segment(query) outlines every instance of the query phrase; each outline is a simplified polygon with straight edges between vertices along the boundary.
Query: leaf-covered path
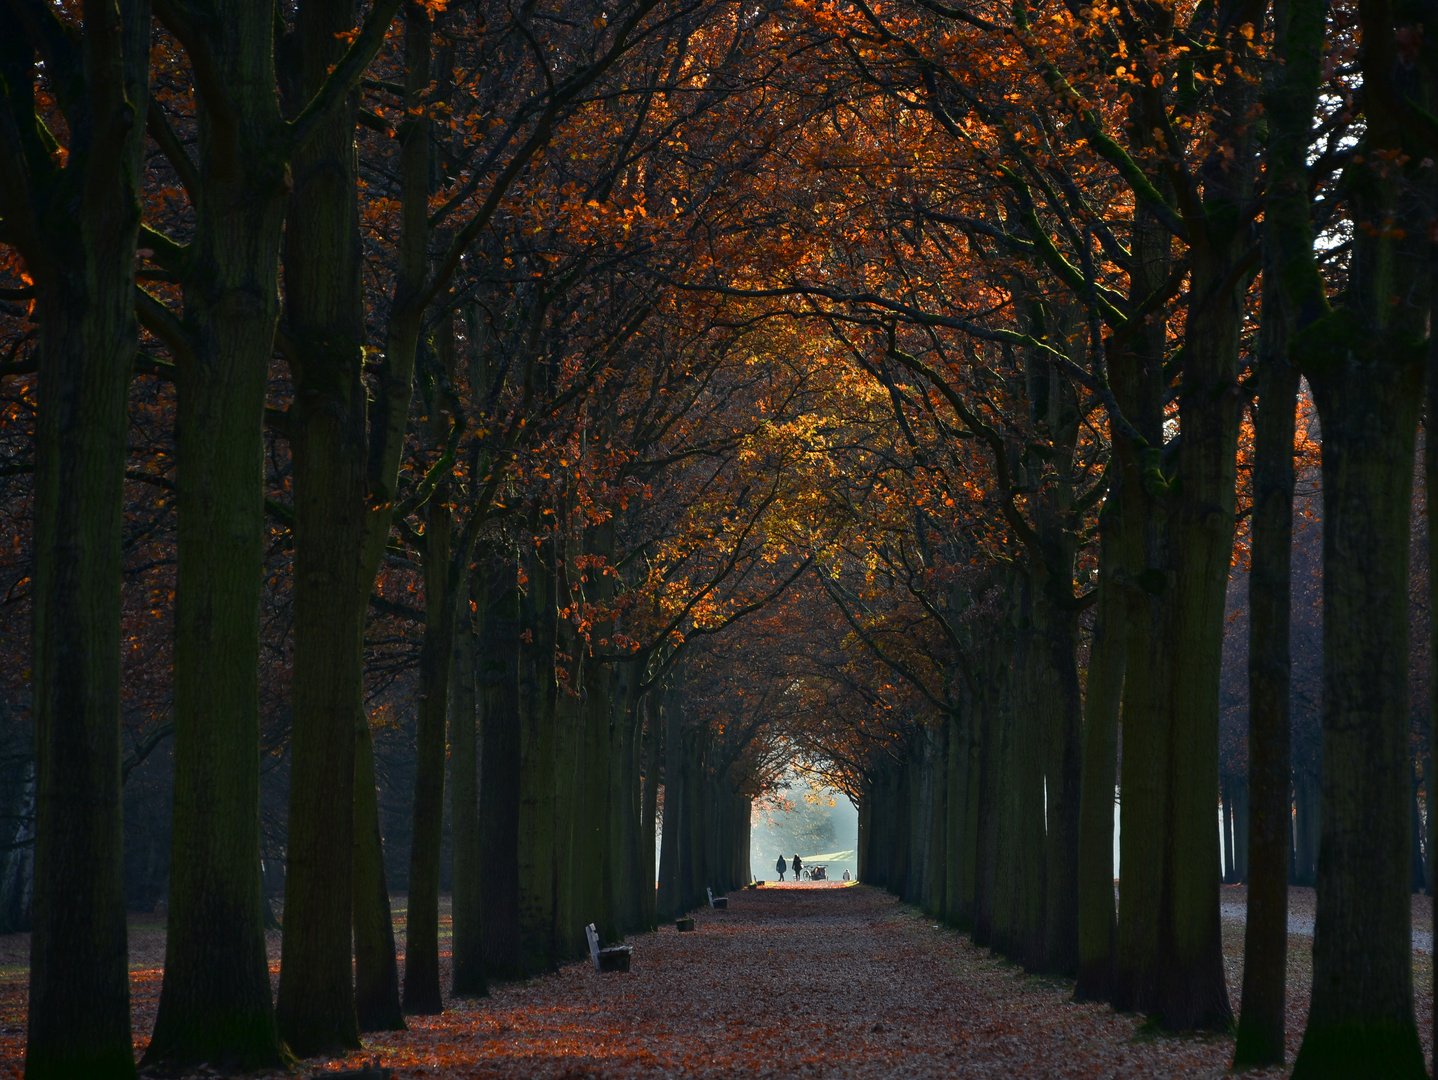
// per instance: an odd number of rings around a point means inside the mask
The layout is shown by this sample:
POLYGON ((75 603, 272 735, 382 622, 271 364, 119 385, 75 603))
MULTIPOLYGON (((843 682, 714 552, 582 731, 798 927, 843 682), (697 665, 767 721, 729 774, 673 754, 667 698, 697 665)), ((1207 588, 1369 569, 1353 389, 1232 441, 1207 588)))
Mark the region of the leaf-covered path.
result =
MULTIPOLYGON (((600 975, 586 962, 519 984, 498 984, 488 999, 449 1001, 442 1016, 412 1018, 407 1032, 366 1036, 367 1051, 346 1061, 307 1060, 301 1075, 353 1067, 376 1056, 400 1078, 459 1077, 559 1080, 697 1077, 1040 1077, 1131 1078, 1224 1076, 1233 1048, 1229 1037, 1156 1037, 1137 1016, 1115 1014, 1108 1006, 1070 1002, 1071 985, 1030 977, 874 887, 772 885, 731 894, 729 911, 697 911, 697 932, 681 934, 670 927, 631 939, 636 955, 633 973, 600 975)), ((0 1079, 23 1075, 27 934, 0 938, 0 1079)), ((153 1024, 164 952, 164 930, 150 922, 131 924, 131 971, 137 1058, 153 1024)), ((1311 937, 1290 936, 1290 1056, 1296 1049, 1306 1015, 1311 937)), ((1235 1008, 1241 977, 1241 925, 1224 925, 1224 950, 1235 1008)), ((1416 956, 1421 1027, 1426 1033, 1430 960, 1416 956)), ((272 975, 278 974, 279 934, 269 935, 272 975)), ((1247 1075, 1283 1076, 1285 1069, 1247 1075)), ((449 984, 447 947, 442 978, 449 984)))
POLYGON ((587 964, 570 965, 554 976, 496 989, 489 1000, 458 1003, 441 1017, 412 1019, 412 1031, 373 1039, 376 1051, 402 1074, 529 1078, 809 1076, 880 1077, 1141 1077, 1222 1075, 1232 1052, 1229 1038, 1153 1038, 1140 1033, 1141 1018, 1115 1015, 1107 1006, 1072 1004, 1068 988, 1025 976, 875 888, 769 887, 731 894, 729 911, 698 911, 696 933, 679 934, 671 927, 633 940, 636 962, 630 975, 599 975, 587 964))

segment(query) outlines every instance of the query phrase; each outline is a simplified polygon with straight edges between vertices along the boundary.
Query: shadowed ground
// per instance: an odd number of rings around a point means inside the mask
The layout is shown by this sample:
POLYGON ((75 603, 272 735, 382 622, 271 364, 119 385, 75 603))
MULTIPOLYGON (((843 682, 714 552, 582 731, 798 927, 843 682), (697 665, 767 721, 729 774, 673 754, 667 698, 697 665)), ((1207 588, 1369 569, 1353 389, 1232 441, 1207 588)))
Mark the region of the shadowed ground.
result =
MULTIPOLYGON (((496 987, 490 999, 451 1002, 442 1017, 412 1018, 409 1032, 366 1037, 365 1058, 377 1056, 400 1077, 625 1078, 762 1076, 847 1077, 1217 1077, 1224 1074, 1233 1049, 1229 1037, 1155 1038, 1138 1018, 1068 1001, 1071 985, 1027 976, 874 888, 792 884, 731 893, 729 911, 698 910, 696 933, 678 934, 672 927, 629 939, 636 952, 633 973, 598 975, 587 963, 570 965, 551 976, 496 987)), ((21 1074, 24 1030, 23 935, 0 940, 0 1076, 21 1074)), ((150 921, 132 926, 136 1032, 141 1047, 154 1018, 164 933, 150 921)), ((1290 1047, 1296 1049, 1306 1005, 1309 938, 1296 933, 1291 939, 1290 1047)), ((1235 1001, 1241 980, 1241 926, 1226 924, 1223 931, 1229 981, 1235 1001)), ((1417 956, 1420 1001, 1429 993, 1431 961, 1417 956)), ((340 1061, 306 1061, 305 1073, 342 1067, 340 1061)), ((271 935, 272 968, 278 963, 278 935, 271 935)), ((1420 1009, 1420 1030, 1427 1029, 1427 1006, 1420 1009)), ((1248 1075, 1282 1076, 1284 1069, 1248 1075)))

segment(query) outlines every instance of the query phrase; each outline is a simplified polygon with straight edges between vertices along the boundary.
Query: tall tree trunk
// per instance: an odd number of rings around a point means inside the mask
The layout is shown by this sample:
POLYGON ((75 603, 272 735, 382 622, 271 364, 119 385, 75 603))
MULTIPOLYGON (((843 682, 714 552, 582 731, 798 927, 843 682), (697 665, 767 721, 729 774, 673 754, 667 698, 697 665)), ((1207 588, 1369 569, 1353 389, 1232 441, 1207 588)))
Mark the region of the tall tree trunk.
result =
POLYGON ((1085 698, 1083 773, 1079 828, 1078 937, 1079 957, 1075 997, 1079 1000, 1106 1001, 1110 995, 1117 926, 1113 882, 1113 811, 1116 780, 1119 712, 1124 680, 1127 639, 1125 600, 1120 582, 1116 581, 1118 541, 1114 531, 1122 526, 1117 506, 1103 510, 1097 604, 1085 698))
POLYGON ((513 979, 524 974, 520 947, 519 870, 521 758, 519 684, 520 628, 520 594, 514 582, 516 566, 502 563, 492 591, 498 595, 483 623, 479 675, 483 693, 479 802, 481 881, 481 928, 486 969, 491 976, 513 979))
POLYGON ((1313 993, 1308 1025, 1294 1071, 1295 1077, 1370 1075, 1422 1077, 1425 1071, 1415 1025, 1411 973, 1407 671, 1407 572, 1412 466, 1422 371, 1409 344, 1347 334, 1321 320, 1317 324, 1349 354, 1326 358, 1322 375, 1307 361, 1323 424, 1324 576, 1323 834, 1315 937, 1313 993), (1360 354, 1388 346, 1387 356, 1360 354))
MULTIPOLYGON (((641 699, 645 717, 644 737, 644 786, 641 805, 641 858, 642 876, 638 883, 641 899, 641 928, 648 929, 656 927, 656 884, 659 878, 655 861, 657 810, 664 746, 663 730, 664 716, 658 695, 650 692, 641 699)), ((637 679, 643 672, 636 672, 637 679)))
POLYGON ((1426 176, 1409 159, 1423 149, 1405 141, 1412 131, 1393 101, 1395 79, 1408 91, 1409 63, 1398 56, 1391 8, 1365 4, 1361 58, 1367 126, 1360 149, 1363 159, 1346 172, 1355 227, 1345 304, 1295 334, 1291 351, 1312 386, 1322 425, 1324 514, 1323 619, 1324 642, 1322 832, 1310 1015, 1293 1073, 1295 1080, 1358 1075, 1423 1078, 1426 1072, 1413 1009, 1409 853, 1408 579, 1413 466, 1427 348, 1431 252, 1424 234, 1428 213, 1412 191, 1426 176), (1387 158, 1393 166, 1367 164, 1387 158))
MULTIPOLYGON (((1140 1009, 1151 995, 1157 968, 1159 890, 1157 875, 1150 870, 1159 865, 1166 762, 1165 741, 1154 699, 1165 577, 1159 566, 1167 532, 1162 503, 1148 479, 1148 459, 1163 445, 1164 393, 1162 369, 1167 330, 1165 320, 1155 319, 1136 333, 1128 351, 1111 366, 1113 391, 1122 410, 1147 443, 1146 452, 1122 437, 1114 441, 1114 453, 1121 470, 1116 573, 1124 591, 1128 627, 1121 706, 1120 887, 1110 1001, 1120 1010, 1140 1009)), ((1149 214, 1136 217, 1130 296, 1135 303, 1159 288, 1171 270, 1170 237, 1149 214)))
MULTIPOLYGON (((1252 861, 1249 869, 1242 1006, 1235 1052, 1235 1067, 1261 1067, 1284 1062, 1287 930, 1290 745, 1290 623, 1295 414, 1298 375, 1287 356, 1292 318, 1278 279, 1282 239, 1277 229, 1266 239, 1270 273, 1265 274, 1253 476, 1254 497, 1250 582, 1248 791, 1250 800, 1248 845, 1252 861)), ((1293 184, 1293 162, 1276 158, 1306 151, 1309 112, 1295 112, 1275 121, 1269 144, 1270 184, 1293 184), (1278 126, 1290 119, 1295 131, 1278 126)), ((1296 193, 1281 186, 1270 191, 1270 205, 1296 193)), ((1279 19, 1287 18, 1291 5, 1309 0, 1280 0, 1279 19)), ((1295 210, 1275 207, 1277 215, 1295 210)), ((1289 64, 1302 61, 1290 55, 1289 64)))
MULTIPOLYGON (((1438 759, 1438 693, 1433 692, 1438 685, 1438 595, 1438 529, 1433 526, 1431 509, 1427 533, 1429 628, 1429 694, 1424 765, 1424 794, 1427 825, 1427 875, 1429 897, 1438 895, 1438 855, 1434 853, 1438 837, 1438 780, 1434 774, 1434 764, 1438 759)), ((1430 331, 1428 347, 1424 450, 1424 486, 1426 507, 1438 507, 1438 335, 1430 331)), ((1435 980, 1432 999, 1433 1013, 1430 1036, 1438 1035, 1438 980, 1435 980)), ((1438 904, 1434 904, 1430 931, 1433 941, 1438 942, 1438 904)), ((1430 327, 1438 325, 1438 293, 1434 294, 1430 311, 1430 327)))
POLYGON ((539 547, 529 560, 529 589, 523 601, 525 633, 521 643, 519 693, 521 756, 518 834, 523 840, 518 853, 519 921, 523 968, 529 972, 549 970, 554 961, 555 869, 555 741, 556 689, 555 680, 555 575, 548 561, 557 557, 552 539, 539 547))
MULTIPOLYGON (((1438 837, 1435 796, 1438 791, 1433 770, 1438 757, 1438 695, 1430 689, 1438 685, 1438 652, 1433 643, 1438 640, 1438 577, 1432 570, 1438 563, 1438 532, 1430 523, 1427 534, 1429 626, 1429 695, 1424 763, 1424 795, 1427 836, 1426 857, 1427 891, 1430 898, 1438 894, 1438 855, 1435 851, 1435 841, 1438 837)), ((1426 506, 1433 506, 1438 496, 1438 439, 1429 434, 1438 424, 1428 418, 1438 416, 1438 334, 1430 334, 1428 354, 1427 389, 1425 408, 1425 440, 1424 485, 1426 506)), ((1429 1004, 1436 1011, 1431 1021, 1430 1036, 1438 1035, 1438 985, 1434 986, 1429 1004)), ((1438 942, 1438 904, 1434 904, 1429 929, 1433 941, 1438 942)), ((1434 296, 1434 307, 1438 310, 1438 296, 1434 296)))
POLYGON ((663 743, 664 751, 663 818, 660 845, 656 915, 661 920, 671 919, 684 912, 680 867, 683 830, 682 804, 689 794, 685 791, 684 738, 682 707, 682 682, 683 666, 681 661, 670 674, 670 681, 664 692, 659 711, 664 732, 663 743))
POLYGON ((439 897, 443 827, 446 727, 455 617, 450 600, 451 519, 448 481, 440 482, 425 508, 424 571, 426 622, 420 661, 420 687, 416 739, 416 763, 402 1006, 406 1014, 431 1015, 443 1011, 439 969, 439 897))
POLYGON ((354 822, 355 833, 353 863, 354 989, 358 1028, 364 1032, 406 1029, 401 1005, 394 925, 387 882, 379 818, 373 743, 368 717, 362 709, 355 713, 354 822))
MULTIPOLYGON (((450 759, 453 871, 452 904, 452 992, 454 996, 488 996, 483 957, 481 881, 483 877, 478 796, 477 693, 476 676, 478 639, 470 609, 461 603, 456 615, 452 664, 452 691, 450 705, 450 759)), ((487 612, 487 590, 477 576, 472 580, 468 598, 477 617, 483 619, 487 612)))
MULTIPOLYGON (((288 416, 294 487, 295 600, 290 865, 285 920, 294 932, 284 935, 279 1018, 281 1035, 301 1054, 358 1045, 349 954, 353 897, 335 883, 353 880, 356 842, 354 811, 356 719, 363 716, 362 636, 367 589, 360 579, 365 487, 366 395, 362 380, 364 308, 353 132, 358 101, 354 95, 293 158, 294 185, 285 231, 285 329, 295 394, 288 416)), ((289 111, 295 115, 318 90, 346 47, 341 35, 353 28, 354 3, 325 4, 306 1, 298 7, 294 44, 299 54, 287 96, 289 111)))
POLYGON ((1423 893, 1426 878, 1422 842, 1422 822, 1419 804, 1419 781, 1415 764, 1410 759, 1411 787, 1410 842, 1412 885, 1413 894, 1423 893))
POLYGON ((925 753, 927 840, 924 856, 924 878, 923 905, 926 912, 937 918, 942 918, 946 905, 947 874, 946 869, 948 809, 948 774, 947 765, 949 725, 945 723, 926 732, 926 749, 925 753))
POLYGON ((120 724, 121 575, 128 388, 137 342, 133 277, 140 204, 148 84, 149 4, 130 1, 84 11, 84 49, 73 58, 78 91, 66 105, 71 136, 63 172, 39 142, 35 114, 36 58, 17 4, 0 11, 0 73, 8 100, 0 121, 0 208, 9 241, 19 247, 35 285, 40 334, 34 529, 32 673, 36 784, 33 915, 25 1072, 30 1078, 134 1076, 124 900, 120 724))
MULTIPOLYGON (((187 349, 177 366, 177 567, 174 666, 174 793, 169 926, 164 987, 146 1064, 220 1063, 250 1069, 281 1063, 264 940, 259 839, 259 608, 264 550, 264 407, 277 318, 279 254, 289 170, 287 136, 274 89, 273 10, 269 4, 218 3, 206 31, 206 65, 230 94, 222 113, 205 94, 197 95, 199 172, 195 230, 182 281, 187 349)), ((348 966, 313 973, 308 998, 324 1017, 317 1027, 291 1026, 281 1033, 298 1054, 358 1047, 348 966)), ((304 844, 304 804, 291 810, 286 913, 290 939, 337 936, 348 946, 348 912, 338 921, 308 919, 298 867, 316 855, 304 844)), ((348 863, 349 832, 341 829, 338 843, 341 865, 348 863)), ((300 770, 291 793, 306 790, 300 770)))

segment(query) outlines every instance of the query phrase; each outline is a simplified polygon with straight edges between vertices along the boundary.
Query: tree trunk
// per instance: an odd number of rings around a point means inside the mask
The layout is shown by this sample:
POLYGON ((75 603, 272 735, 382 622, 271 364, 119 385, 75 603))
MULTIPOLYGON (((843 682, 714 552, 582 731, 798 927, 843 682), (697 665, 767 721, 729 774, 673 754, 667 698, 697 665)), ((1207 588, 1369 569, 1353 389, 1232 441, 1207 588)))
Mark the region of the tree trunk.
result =
POLYGON ((40 332, 33 563, 32 707, 35 723, 35 838, 26 1075, 33 1078, 134 1076, 124 895, 120 721, 121 578, 128 389, 137 343, 133 275, 138 225, 148 86, 149 4, 128 1, 85 13, 83 54, 75 57, 82 88, 67 105, 71 137, 62 173, 29 131, 17 131, 12 121, 34 107, 35 54, 11 8, 0 14, 0 70, 15 116, 0 131, 0 211, 35 283, 40 332))
POLYGON ((479 801, 481 888, 481 928, 486 969, 491 976, 512 979, 523 975, 519 913, 519 834, 521 769, 519 688, 520 596, 514 581, 515 566, 502 563, 498 583, 491 588, 499 595, 483 622, 479 676, 483 692, 479 801))
POLYGON ((1411 346, 1341 331, 1317 322, 1347 355, 1326 357, 1321 375, 1313 359, 1306 361, 1323 423, 1324 573, 1323 833, 1315 936, 1312 1005, 1294 1073, 1296 1078, 1358 1075, 1425 1076, 1414 1016, 1410 916, 1407 640, 1407 577, 1412 470, 1422 371, 1411 346))
POLYGON ((1410 761, 1411 783, 1412 796, 1410 801, 1411 811, 1410 819, 1411 823, 1410 849, 1411 855, 1412 891, 1416 895, 1423 892, 1425 885, 1425 871, 1422 841, 1422 822, 1419 804, 1419 781, 1414 763, 1410 761))
MULTIPOLYGON (((644 696, 642 706, 645 714, 644 741, 644 787, 641 806, 641 834, 642 878, 638 885, 640 889, 642 929, 650 929, 656 926, 656 885, 658 878, 655 862, 657 807, 664 747, 663 728, 664 716, 657 696, 652 692, 644 696)), ((643 674, 636 671, 636 678, 643 674)))
MULTIPOLYGON (((1413 469, 1426 349, 1430 247, 1423 237, 1427 213, 1409 191, 1418 167, 1353 168, 1347 172, 1355 230, 1346 305, 1319 318, 1295 336, 1292 351, 1309 379, 1322 422, 1324 491, 1322 833, 1309 1021, 1293 1073, 1295 1080, 1356 1075, 1423 1078, 1426 1072, 1415 1021, 1412 980, 1409 844, 1408 578, 1413 469), (1372 221, 1392 221, 1401 227, 1373 229, 1372 221)), ((1368 126, 1360 149, 1369 160, 1398 153, 1407 127, 1388 107, 1385 93, 1365 93, 1368 126)), ((1391 25, 1364 25, 1362 62, 1366 87, 1379 87, 1392 77, 1398 62, 1391 53, 1391 25)))
POLYGON ((416 740, 416 763, 402 1007, 408 1015, 434 1015, 443 1010, 439 970, 439 897, 444 804, 445 738, 455 618, 450 599, 451 520, 448 481, 439 483, 425 508, 424 563, 426 622, 420 661, 420 688, 416 740))
MULTIPOLYGON (((1165 731, 1157 721, 1160 711, 1154 701, 1165 577, 1160 565, 1167 532, 1163 504, 1146 480, 1143 450, 1122 437, 1114 441, 1114 455, 1121 469, 1119 545, 1116 554, 1128 625, 1121 706, 1120 884, 1111 995, 1114 1008, 1125 1011, 1143 1008, 1150 997, 1156 976, 1160 890, 1155 868, 1160 865, 1161 829, 1167 761, 1165 731)), ((1153 452, 1163 443, 1165 385, 1161 375, 1167 330, 1164 320, 1156 319, 1135 334, 1130 349, 1112 364, 1111 379, 1118 404, 1153 452)), ((1161 286, 1171 266, 1169 236, 1149 215, 1139 214, 1135 222, 1134 264, 1129 296, 1137 303, 1161 286)))
POLYGON ((536 549, 529 563, 529 590, 524 599, 525 638, 521 644, 519 698, 521 729, 521 757, 518 835, 524 839, 518 853, 519 919, 522 965, 527 972, 548 971, 554 963, 555 868, 554 863, 556 823, 555 774, 555 613, 554 574, 547 561, 556 557, 552 539, 536 549))
MULTIPOLYGON (((367 583, 361 582, 366 440, 366 392, 362 381, 364 310, 353 132, 359 95, 354 95, 293 158, 294 185, 285 231, 285 331, 293 347, 287 352, 296 393, 288 414, 294 489, 295 600, 290 857, 284 942, 278 1015, 282 1037, 301 1055, 359 1046, 350 964, 353 895, 335 884, 355 879, 356 834, 354 816, 356 721, 363 718, 363 631, 367 583)), ((346 46, 341 35, 353 28, 354 3, 326 4, 306 2, 299 5, 295 35, 299 56, 287 99, 292 116, 318 91, 346 46)))
MULTIPOLYGON (((229 117, 212 115, 204 95, 196 95, 200 152, 195 231, 183 275, 184 326, 189 352, 177 365, 178 412, 176 424, 178 510, 174 669, 174 792, 169 924, 164 987, 146 1065, 215 1063, 249 1070, 281 1064, 264 939, 259 836, 259 612, 265 539, 263 418, 278 309, 278 267, 289 167, 286 137, 273 87, 273 10, 267 5, 220 3, 206 29, 213 73, 231 92, 229 117)), ((286 912, 287 940, 339 939, 348 948, 347 890, 340 890, 339 917, 310 918, 303 868, 328 853, 307 846, 303 740, 296 728, 290 838, 286 912)), ((287 1025, 280 1033, 298 1055, 358 1047, 348 962, 312 972, 306 995, 315 1025, 287 1025)), ((348 874, 348 828, 325 840, 348 874)), ((348 805, 349 772, 339 798, 348 805)))
POLYGON ((1124 678, 1127 641, 1127 626, 1121 585, 1116 581, 1118 541, 1113 532, 1122 524, 1116 508, 1103 511, 1098 595, 1085 698, 1083 773, 1079 828, 1078 933, 1079 957, 1075 999, 1105 1002, 1110 997, 1114 949, 1117 930, 1113 880, 1113 808, 1116 779, 1119 714, 1124 678))
POLYGON ((682 682, 683 666, 681 661, 672 672, 660 706, 664 735, 663 741, 664 751, 663 818, 660 845, 656 916, 661 920, 671 919, 684 913, 680 871, 683 801, 687 796, 683 763, 684 745, 682 707, 682 682))
MULTIPOLYGON (((488 996, 483 957, 482 900, 483 864, 481 854, 478 784, 476 653, 477 637, 470 609, 461 603, 456 617, 452 662, 452 689, 450 705, 450 759, 453 871, 452 902, 452 994, 457 997, 488 996)), ((487 608, 487 588, 472 582, 468 598, 479 618, 484 618, 487 608)))
POLYGON ((1241 884, 1250 884, 1249 844, 1250 830, 1249 788, 1247 778, 1240 777, 1235 780, 1234 791, 1234 830, 1238 877, 1241 884))
MULTIPOLYGON (((1438 838, 1438 784, 1433 765, 1438 759, 1438 692, 1438 646, 1438 584, 1438 529, 1433 526, 1431 509, 1427 535, 1429 627, 1429 693, 1424 764, 1424 794, 1427 825, 1427 856, 1428 892, 1431 897, 1438 894, 1438 856, 1435 852, 1435 842, 1438 838)), ((1428 349, 1424 449, 1424 486, 1426 507, 1438 507, 1438 336, 1430 330, 1428 349)), ((1438 979, 1429 1002, 1434 1008, 1429 1037, 1438 1036, 1438 979)), ((1431 940, 1438 943, 1438 904, 1434 904, 1430 927, 1431 940)), ((1438 326, 1438 297, 1433 297, 1429 327, 1438 326)))
POLYGON ((355 715, 353 910, 355 1002, 359 1031, 405 1030, 401 1001, 392 910, 387 884, 379 817, 372 733, 367 717, 361 708, 355 715))

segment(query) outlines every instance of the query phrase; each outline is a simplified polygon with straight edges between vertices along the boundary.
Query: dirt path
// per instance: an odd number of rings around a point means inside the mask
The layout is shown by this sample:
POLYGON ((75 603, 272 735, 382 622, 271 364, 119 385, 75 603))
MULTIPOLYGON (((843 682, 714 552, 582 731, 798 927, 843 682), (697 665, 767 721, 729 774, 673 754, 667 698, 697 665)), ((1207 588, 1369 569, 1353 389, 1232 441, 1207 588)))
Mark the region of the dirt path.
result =
MULTIPOLYGON (((678 934, 672 927, 631 939, 636 961, 631 975, 599 975, 585 962, 525 983, 498 986, 487 1000, 455 1001, 441 1017, 412 1018, 409 1032, 367 1036, 365 1058, 377 1056, 400 1077, 483 1077, 563 1080, 694 1077, 1217 1077, 1224 1074, 1233 1048, 1227 1036, 1164 1038, 1144 1030, 1139 1017, 1115 1015, 1107 1006, 1072 1004, 1071 986, 1025 976, 872 887, 770 886, 732 894, 728 911, 699 911, 696 933, 678 934)), ((24 972, 9 955, 22 939, 0 939, 0 1077, 19 1076, 23 1051, 24 972)), ((164 932, 134 928, 135 1027, 143 1042, 153 1018, 164 932)), ((1294 996, 1292 1046, 1295 1050, 1306 1003, 1307 940, 1294 936, 1290 983, 1294 996)), ((1241 928, 1224 927, 1228 972, 1235 999, 1241 972, 1241 928)), ((308 1061, 303 1074, 340 1068, 341 1062, 308 1061)))

